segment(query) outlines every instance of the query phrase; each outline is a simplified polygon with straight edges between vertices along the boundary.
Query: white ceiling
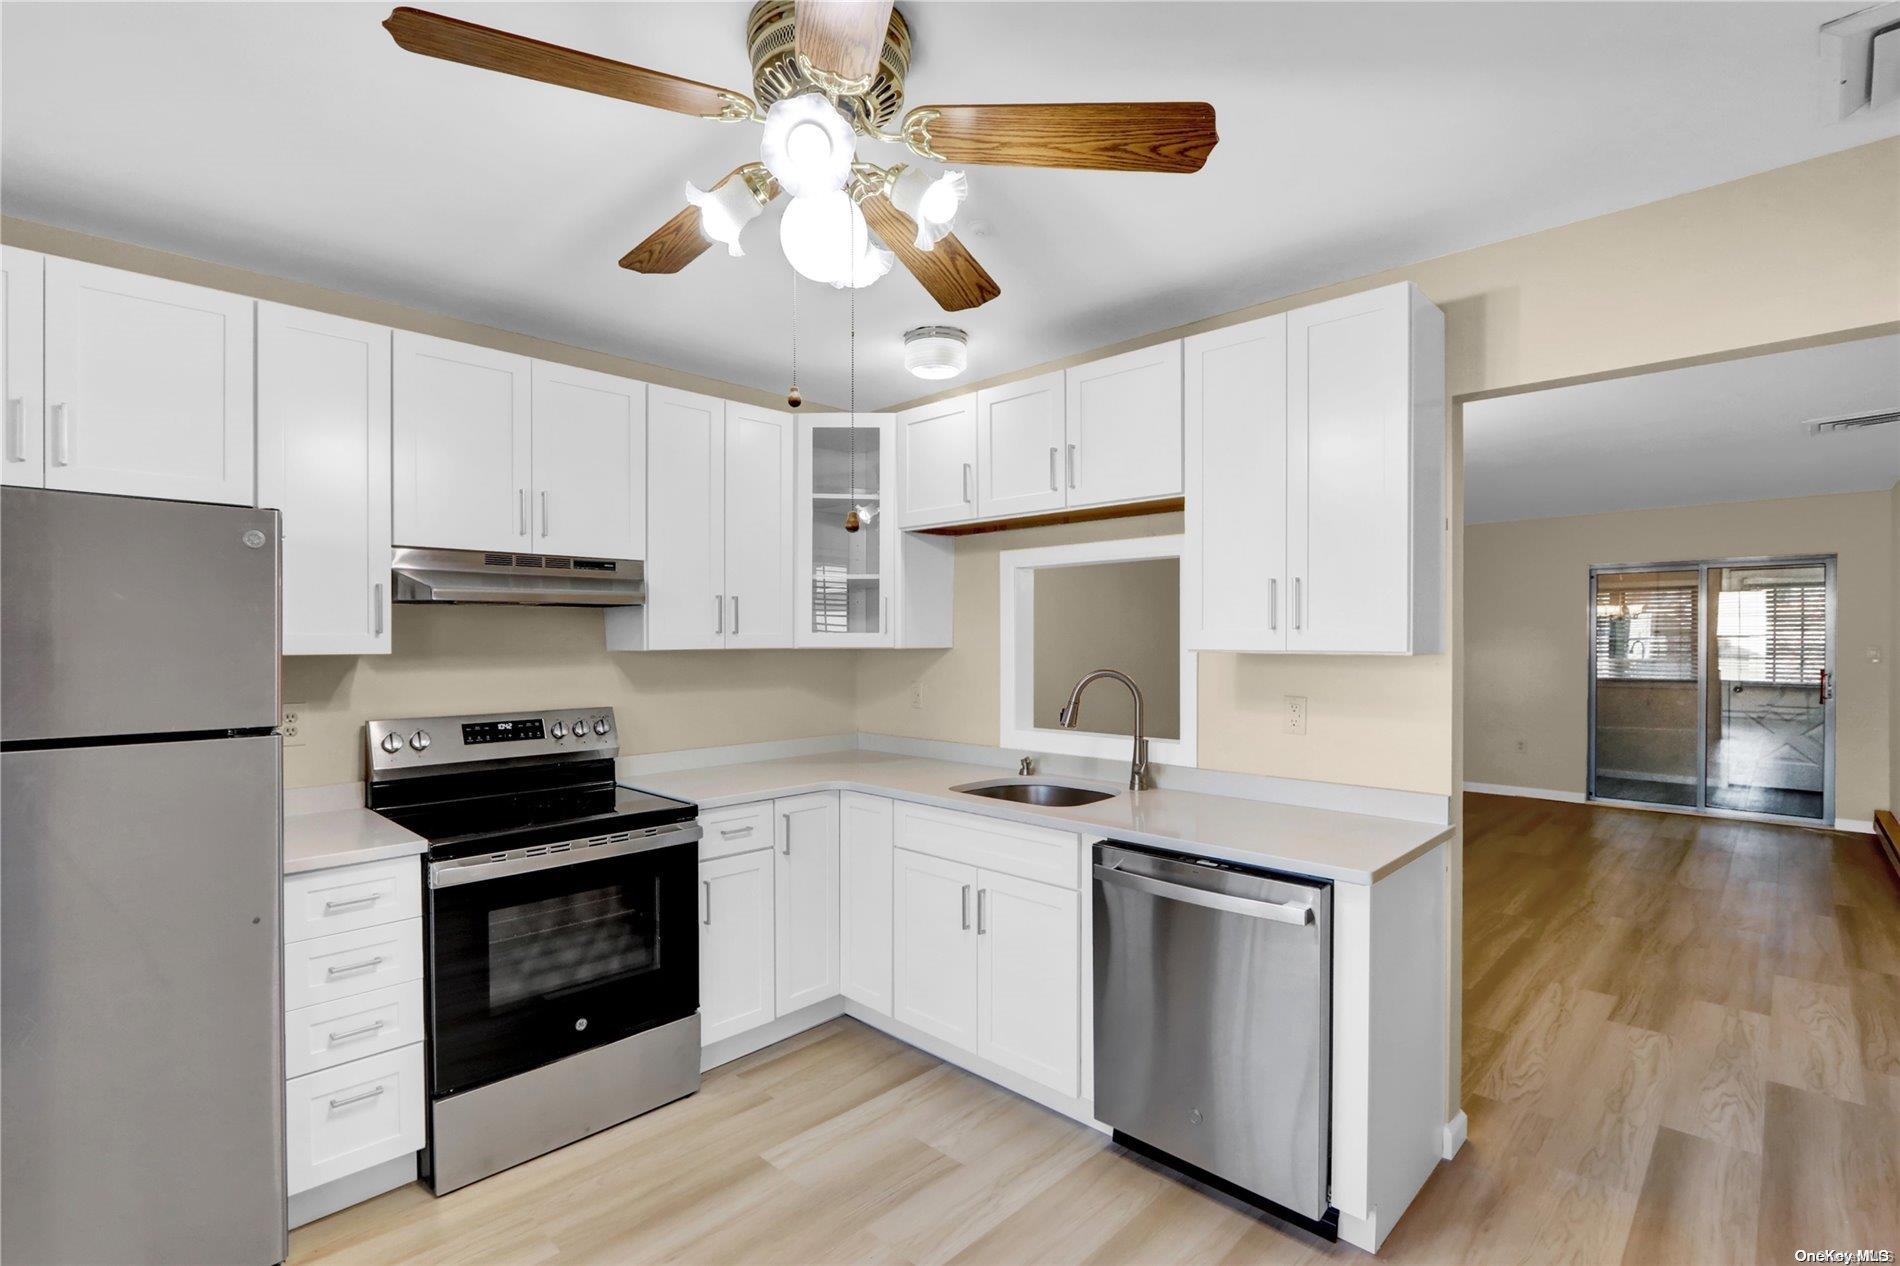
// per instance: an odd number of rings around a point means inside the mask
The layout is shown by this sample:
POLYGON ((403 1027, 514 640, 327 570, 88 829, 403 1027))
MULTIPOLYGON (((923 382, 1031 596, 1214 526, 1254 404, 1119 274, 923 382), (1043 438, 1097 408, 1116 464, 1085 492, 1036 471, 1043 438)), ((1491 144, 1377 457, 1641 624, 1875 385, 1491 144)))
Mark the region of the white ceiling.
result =
MULTIPOLYGON (((959 319, 972 333, 970 379, 987 377, 1319 285, 1647 202, 1867 142, 1900 127, 1892 111, 1828 125, 1820 115, 1817 26, 1859 3, 1397 4, 1122 3, 968 4, 905 0, 916 39, 909 102, 1199 98, 1216 104, 1222 141, 1195 177, 974 168, 965 237, 1002 285, 1002 298, 959 319)), ((774 391, 789 377, 789 275, 776 246, 776 208, 748 229, 746 258, 710 252, 677 277, 640 277, 615 267, 617 258, 680 207, 682 180, 709 181, 756 154, 757 128, 701 121, 402 53, 378 26, 387 4, 6 4, 0 12, 0 209, 14 215, 359 293, 774 391)), ((554 4, 438 5, 457 16, 742 90, 750 88, 742 36, 746 4, 554 4)), ((911 400, 927 390, 900 370, 900 332, 943 317, 910 277, 896 273, 857 297, 859 407, 911 400)), ((847 297, 805 286, 801 353, 809 398, 845 402, 847 297)), ((888 163, 901 153, 866 141, 888 163)))
POLYGON ((1853 432, 1810 435, 1802 425, 1807 420, 1900 409, 1900 336, 1889 336, 1478 401, 1464 406, 1466 522, 1475 523, 1887 489, 1900 479, 1900 422, 1853 432))

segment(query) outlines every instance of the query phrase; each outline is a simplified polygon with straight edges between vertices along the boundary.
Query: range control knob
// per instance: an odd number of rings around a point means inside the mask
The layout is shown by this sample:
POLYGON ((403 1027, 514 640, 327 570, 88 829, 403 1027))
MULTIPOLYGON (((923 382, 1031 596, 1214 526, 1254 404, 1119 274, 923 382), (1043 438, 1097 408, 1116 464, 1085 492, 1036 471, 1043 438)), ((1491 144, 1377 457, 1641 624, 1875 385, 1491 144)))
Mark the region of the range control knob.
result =
POLYGON ((560 740, 566 737, 567 730, 565 724, 559 720, 555 720, 550 727, 550 732, 553 739, 560 740))
POLYGON ((403 738, 395 732, 390 732, 380 741, 380 746, 386 753, 393 754, 399 751, 403 745, 403 738))
POLYGON ((587 730, 587 723, 585 717, 575 717, 572 722, 572 730, 577 738, 584 736, 587 730))
POLYGON ((419 753, 424 751, 431 745, 431 738, 425 730, 418 730, 409 740, 410 747, 419 753))
POLYGON ((607 734, 610 728, 608 720, 604 718, 599 718, 594 721, 593 726, 593 732, 598 736, 603 736, 607 734))

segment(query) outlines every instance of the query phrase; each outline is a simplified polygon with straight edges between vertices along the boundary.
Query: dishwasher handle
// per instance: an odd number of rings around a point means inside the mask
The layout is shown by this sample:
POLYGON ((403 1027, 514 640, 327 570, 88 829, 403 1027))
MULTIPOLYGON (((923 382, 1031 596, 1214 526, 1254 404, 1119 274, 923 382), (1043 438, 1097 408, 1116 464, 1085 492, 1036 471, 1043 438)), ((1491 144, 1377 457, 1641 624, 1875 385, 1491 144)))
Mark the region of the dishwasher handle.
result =
POLYGON ((1224 912, 1293 925, 1310 925, 1315 919, 1313 906, 1293 902, 1267 902, 1185 886, 1125 871, 1110 865, 1095 864, 1092 869, 1098 881, 1125 887, 1167 900, 1174 900, 1224 912))

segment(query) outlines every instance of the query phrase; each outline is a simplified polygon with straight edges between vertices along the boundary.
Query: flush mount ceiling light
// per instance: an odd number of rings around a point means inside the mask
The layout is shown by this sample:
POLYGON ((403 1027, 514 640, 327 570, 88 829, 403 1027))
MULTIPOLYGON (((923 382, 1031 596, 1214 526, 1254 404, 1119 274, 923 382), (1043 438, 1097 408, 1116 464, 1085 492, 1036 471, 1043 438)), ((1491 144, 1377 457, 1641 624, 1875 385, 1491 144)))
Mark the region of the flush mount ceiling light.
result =
MULTIPOLYGON (((399 47, 420 55, 721 123, 764 123, 762 180, 747 183, 763 205, 784 191, 793 197, 847 189, 875 235, 947 312, 977 307, 999 296, 1000 286, 948 227, 964 186, 923 177, 913 214, 903 209, 910 196, 899 167, 852 161, 855 136, 898 147, 930 162, 1180 174, 1199 172, 1218 141, 1212 105, 1194 101, 905 106, 905 80, 912 58, 911 26, 889 0, 755 0, 746 19, 745 38, 752 74, 752 95, 409 7, 395 8, 383 24, 399 47)), ((621 267, 644 274, 678 273, 718 240, 731 250, 747 216, 735 193, 710 213, 703 202, 690 202, 619 260, 621 267)))
POLYGON ((963 372, 967 365, 967 333, 961 328, 945 326, 922 326, 904 333, 904 366, 914 376, 929 380, 940 380, 952 378, 963 372))
POLYGON ((762 194, 771 182, 755 178, 766 174, 756 163, 733 172, 710 190, 701 190, 689 181, 685 183, 685 195, 689 204, 698 210, 700 229, 712 241, 726 246, 730 256, 736 257, 745 254, 739 241, 743 229, 760 214, 768 198, 762 194))
POLYGON ((766 114, 760 149, 761 160, 787 194, 795 198, 841 190, 849 179, 855 155, 853 131, 846 119, 822 94, 813 92, 776 101, 766 114))
POLYGON ((968 181, 963 172, 949 171, 933 177, 927 172, 901 164, 892 170, 895 177, 889 185, 888 196, 893 204, 916 223, 917 232, 914 244, 919 250, 928 250, 950 233, 953 222, 968 192, 968 181))
POLYGON ((874 282, 891 270, 893 254, 872 242, 864 215, 848 193, 839 190, 796 197, 786 208, 780 223, 781 246, 789 263, 802 277, 838 288, 861 288, 874 282))

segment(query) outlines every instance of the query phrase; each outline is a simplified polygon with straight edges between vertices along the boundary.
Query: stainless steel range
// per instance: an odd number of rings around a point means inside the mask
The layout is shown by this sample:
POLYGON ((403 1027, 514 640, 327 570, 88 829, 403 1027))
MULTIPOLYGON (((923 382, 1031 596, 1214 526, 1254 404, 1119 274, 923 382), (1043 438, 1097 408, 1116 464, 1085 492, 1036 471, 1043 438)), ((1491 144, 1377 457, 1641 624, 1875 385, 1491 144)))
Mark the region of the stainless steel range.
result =
POLYGON ((695 805, 616 786, 613 772, 619 741, 612 709, 595 707, 559 711, 436 717, 374 722, 366 726, 369 807, 428 840, 425 919, 431 1105, 426 1171, 440 1195, 694 1092, 699 1087, 698 947, 695 892, 699 830, 695 805))

